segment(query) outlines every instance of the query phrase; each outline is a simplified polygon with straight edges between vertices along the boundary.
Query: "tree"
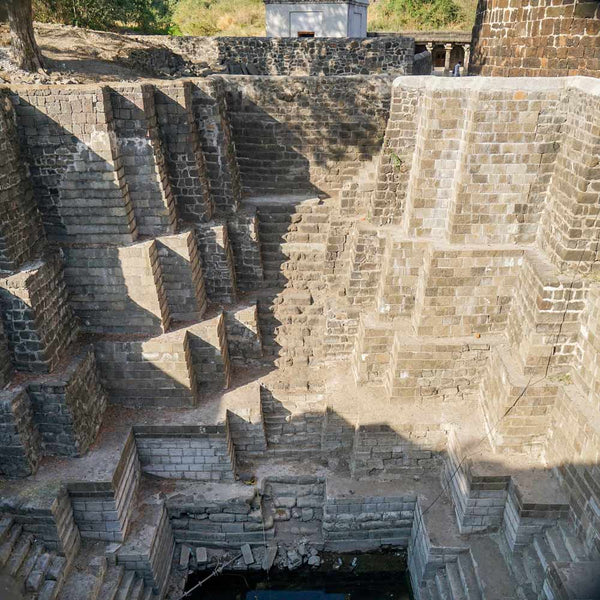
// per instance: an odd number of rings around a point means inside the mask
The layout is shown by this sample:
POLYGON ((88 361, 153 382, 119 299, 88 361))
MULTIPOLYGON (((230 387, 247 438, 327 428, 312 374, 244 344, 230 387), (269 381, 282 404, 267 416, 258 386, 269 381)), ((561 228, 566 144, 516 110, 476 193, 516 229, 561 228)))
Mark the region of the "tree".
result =
POLYGON ((36 71, 43 68, 43 60, 35 39, 33 28, 33 21, 32 0, 8 0, 8 14, 11 38, 12 56, 14 61, 19 68, 29 71, 36 71))

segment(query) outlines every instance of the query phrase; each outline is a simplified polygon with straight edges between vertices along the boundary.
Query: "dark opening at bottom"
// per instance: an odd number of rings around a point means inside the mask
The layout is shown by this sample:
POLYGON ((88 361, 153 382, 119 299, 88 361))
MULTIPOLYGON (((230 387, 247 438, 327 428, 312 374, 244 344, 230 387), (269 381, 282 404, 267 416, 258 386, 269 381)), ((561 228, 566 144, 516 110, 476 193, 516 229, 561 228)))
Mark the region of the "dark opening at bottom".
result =
MULTIPOLYGON (((360 554, 355 567, 351 567, 353 558, 344 556, 342 566, 330 561, 331 569, 325 564, 318 570, 303 568, 295 571, 279 570, 272 570, 267 574, 263 572, 227 572, 210 579, 187 598, 194 600, 412 600, 407 570, 403 566, 390 564, 390 557, 381 555, 370 555, 370 561, 360 554)), ((186 589, 188 590, 208 575, 210 571, 196 572, 188 578, 186 589)))

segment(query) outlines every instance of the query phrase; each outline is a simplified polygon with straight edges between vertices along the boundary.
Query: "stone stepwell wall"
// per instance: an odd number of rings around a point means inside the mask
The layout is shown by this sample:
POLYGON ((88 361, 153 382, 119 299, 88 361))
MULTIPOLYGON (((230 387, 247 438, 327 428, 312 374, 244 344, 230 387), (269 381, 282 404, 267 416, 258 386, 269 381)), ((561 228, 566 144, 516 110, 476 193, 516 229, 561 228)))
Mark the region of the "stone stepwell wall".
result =
MULTIPOLYGON (((322 76, 388 73, 398 75, 407 75, 412 73, 414 49, 414 40, 408 37, 394 36, 366 39, 326 38, 301 39, 297 38, 227 37, 204 37, 142 36, 141 40, 148 39, 154 44, 159 41, 192 65, 192 70, 207 69, 218 72, 228 67, 231 72, 240 74, 290 76, 318 75, 322 76)), ((166 55, 153 55, 139 51, 128 58, 135 63, 152 70, 161 70, 160 58, 166 55)))
POLYGON ((243 190, 248 195, 308 192, 318 194, 332 194, 340 190, 343 183, 358 173, 362 164, 371 160, 379 151, 389 113, 391 77, 375 77, 319 78, 307 77, 288 79, 284 78, 232 77, 224 78, 227 102, 243 190))
POLYGON ((562 3, 551 0, 530 3, 520 0, 479 0, 473 34, 470 68, 471 73, 492 76, 558 76, 573 75, 600 76, 600 5, 594 0, 577 0, 562 3))

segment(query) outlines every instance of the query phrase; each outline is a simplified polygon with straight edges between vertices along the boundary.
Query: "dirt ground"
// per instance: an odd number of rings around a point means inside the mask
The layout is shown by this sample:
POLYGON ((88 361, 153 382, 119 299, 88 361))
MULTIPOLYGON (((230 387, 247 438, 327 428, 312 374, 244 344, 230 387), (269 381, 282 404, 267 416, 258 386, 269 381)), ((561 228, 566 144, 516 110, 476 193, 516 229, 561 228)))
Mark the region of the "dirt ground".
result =
POLYGON ((0 24, 0 83, 90 83, 102 81, 129 81, 146 77, 152 78, 161 77, 170 78, 185 75, 197 75, 174 54, 158 42, 154 44, 145 40, 141 42, 132 35, 96 31, 67 26, 35 23, 36 37, 46 63, 46 73, 27 73, 16 68, 11 62, 9 56, 10 35, 7 24, 0 24), (140 68, 135 56, 150 53, 163 53, 171 55, 173 66, 166 72, 148 71, 140 68))

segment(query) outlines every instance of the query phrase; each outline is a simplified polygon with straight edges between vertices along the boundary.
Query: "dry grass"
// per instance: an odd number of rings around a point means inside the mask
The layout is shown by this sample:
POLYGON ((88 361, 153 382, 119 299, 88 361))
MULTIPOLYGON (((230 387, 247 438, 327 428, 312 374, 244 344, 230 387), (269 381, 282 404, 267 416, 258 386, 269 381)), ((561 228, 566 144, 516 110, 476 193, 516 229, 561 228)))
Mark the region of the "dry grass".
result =
POLYGON ((263 0, 209 0, 202 2, 195 0, 179 0, 173 14, 173 21, 183 35, 214 36, 265 36, 265 6, 263 0))

